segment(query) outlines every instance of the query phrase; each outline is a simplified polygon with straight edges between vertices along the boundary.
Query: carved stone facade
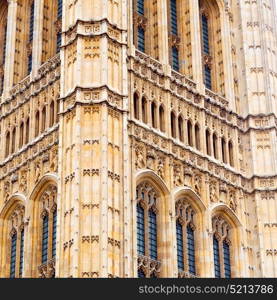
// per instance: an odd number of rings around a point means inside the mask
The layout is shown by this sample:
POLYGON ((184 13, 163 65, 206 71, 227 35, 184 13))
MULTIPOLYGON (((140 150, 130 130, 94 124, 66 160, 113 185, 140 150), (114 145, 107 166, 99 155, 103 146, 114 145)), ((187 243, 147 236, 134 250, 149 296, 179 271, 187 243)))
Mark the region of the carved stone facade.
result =
MULTIPOLYGON (((0 4, 0 277, 9 277, 12 271, 15 277, 137 277, 141 270, 146 277, 214 277, 213 237, 229 246, 232 277, 277 277, 277 212, 277 65, 276 12, 273 0, 254 1, 192 0, 176 0, 176 15, 171 13, 172 7, 169 0, 147 1, 131 0, 65 0, 61 1, 37 0, 3 0, 0 4), (155 211, 157 222, 157 260, 137 252, 137 213, 136 208, 138 201, 145 208, 155 211), (180 272, 177 264, 176 219, 193 230, 195 246, 195 275, 186 267, 180 272), (156 193, 155 203, 146 202, 137 196, 137 189, 142 188, 156 193), (47 225, 47 260, 42 260, 43 222, 49 217, 47 225), (209 51, 203 51, 203 28, 207 20, 208 26, 209 51), (14 266, 10 256, 14 234, 18 240, 14 266), (188 208, 193 215, 183 215, 179 207, 188 208), (204 85, 205 76, 211 76, 211 86, 204 85), (138 8, 139 2, 145 2, 144 10, 138 8), (177 30, 172 19, 173 14, 176 18, 177 30), (177 52, 179 67, 176 71, 177 52)), ((221 273, 224 274, 223 257, 220 253, 221 273)))

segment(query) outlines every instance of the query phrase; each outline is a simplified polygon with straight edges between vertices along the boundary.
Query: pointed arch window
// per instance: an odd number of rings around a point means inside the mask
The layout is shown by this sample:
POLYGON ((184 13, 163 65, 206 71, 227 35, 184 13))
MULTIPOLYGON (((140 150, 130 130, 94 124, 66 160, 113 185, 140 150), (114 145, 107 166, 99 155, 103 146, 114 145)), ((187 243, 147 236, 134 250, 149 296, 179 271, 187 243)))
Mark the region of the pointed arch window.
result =
POLYGON ((190 204, 185 199, 181 199, 176 202, 176 233, 177 255, 177 261, 178 267, 179 277, 195 277, 196 275, 195 247, 195 234, 194 215, 195 213, 190 204))
POLYGON ((152 101, 151 106, 151 114, 152 126, 153 128, 157 128, 157 121, 156 119, 157 107, 154 101, 153 103, 152 101))
POLYGON ((207 128, 206 130, 206 151, 207 155, 211 155, 211 143, 210 138, 211 140, 210 133, 210 132, 207 128))
POLYGON ((25 136, 25 144, 28 144, 29 140, 29 133, 30 121, 28 117, 26 121, 25 136))
POLYGON ((40 113, 41 112, 37 111, 35 117, 35 136, 38 136, 39 134, 40 117, 40 113))
POLYGON ((21 122, 20 126, 20 130, 19 143, 19 147, 20 149, 23 145, 24 137, 24 122, 21 122))
POLYGON ((42 218, 40 232, 38 233, 41 239, 41 260, 37 263, 39 263, 38 269, 39 273, 39 277, 44 278, 50 278, 55 277, 55 266, 56 250, 57 228, 57 207, 56 203, 57 193, 57 188, 53 185, 49 185, 48 187, 41 196, 40 200, 40 204, 42 209, 41 218, 42 218))
POLYGON ((15 278, 21 277, 23 273, 24 251, 24 221, 25 209, 23 205, 19 204, 15 208, 11 213, 7 223, 9 235, 8 237, 9 239, 7 244, 9 245, 8 256, 9 269, 7 271, 8 273, 6 277, 15 278))
POLYGON ((174 138, 176 138, 176 119, 174 111, 173 113, 172 111, 170 116, 171 122, 171 136, 174 138))
POLYGON ((218 158, 218 139, 216 134, 214 132, 213 137, 213 154, 216 159, 218 158))
POLYGON ((195 145, 197 150, 200 150, 201 146, 200 148, 200 128, 198 124, 195 124, 195 128, 194 126, 195 132, 195 145))
POLYGON ((142 120, 146 125, 147 121, 147 101, 143 96, 142 101, 142 120))
POLYGON ((187 136, 188 144, 189 146, 193 146, 193 142, 192 131, 192 124, 190 120, 188 120, 187 123, 187 136))
POLYGON ((160 263, 158 260, 158 244, 157 209, 157 194, 150 184, 146 183, 142 183, 137 188, 137 241, 138 263, 138 277, 158 277, 158 273, 160 268, 160 263), (149 263, 146 267, 144 263, 145 257, 147 256, 149 263))
POLYGON ((234 156, 233 149, 233 145, 231 141, 229 141, 228 144, 229 160, 230 166, 232 166, 233 168, 234 164, 234 156))
POLYGON ((41 130, 42 134, 45 130, 46 128, 46 106, 44 106, 42 112, 41 128, 41 130))
POLYGON ((183 129, 184 123, 183 125, 183 120, 182 116, 179 116, 178 119, 178 130, 180 142, 181 140, 183 143, 184 139, 184 134, 183 129))
POLYGON ((139 98, 137 93, 134 93, 133 102, 134 100, 133 104, 134 110, 134 115, 135 119, 139 120, 139 98))
POLYGON ((14 153, 15 152, 16 142, 16 129, 15 126, 12 132, 12 140, 11 149, 11 153, 14 153))
POLYGON ((6 137, 6 142, 5 153, 5 157, 8 157, 10 153, 10 132, 7 132, 6 137))
POLYGON ((224 137, 222 137, 221 140, 221 149, 222 159, 223 163, 227 163, 226 150, 226 142, 224 137))
POLYGON ((164 113, 164 109, 162 105, 160 105, 159 110, 159 116, 160 130, 163 132, 165 132, 165 124, 164 113))
POLYGON ((55 105, 53 100, 50 105, 50 126, 51 128, 54 124, 55 120, 55 105))
POLYGON ((214 263, 214 270, 216 278, 231 278, 231 248, 230 227, 228 223, 220 216, 214 217, 212 222, 213 224, 213 241, 214 263))

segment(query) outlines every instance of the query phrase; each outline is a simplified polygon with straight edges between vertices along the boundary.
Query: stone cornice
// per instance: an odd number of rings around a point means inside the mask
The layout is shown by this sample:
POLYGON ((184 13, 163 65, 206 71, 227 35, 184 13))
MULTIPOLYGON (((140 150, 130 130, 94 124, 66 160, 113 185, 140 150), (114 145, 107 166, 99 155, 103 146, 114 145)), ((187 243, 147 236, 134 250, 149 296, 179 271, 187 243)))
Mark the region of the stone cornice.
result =
MULTIPOLYGON (((155 62, 155 60, 145 55, 144 56, 146 60, 143 63, 141 60, 141 54, 136 57, 129 55, 129 72, 131 72, 135 75, 148 82, 156 86, 160 89, 171 94, 173 96, 182 100, 200 110, 205 112, 205 114, 209 115, 219 120, 225 124, 232 127, 232 128, 236 128, 243 134, 247 133, 250 130, 254 130, 261 131, 273 129, 277 130, 277 118, 274 113, 266 114, 260 114, 254 115, 250 114, 245 117, 243 117, 225 107, 223 104, 219 103, 212 98, 202 94, 193 85, 189 85, 180 81, 176 82, 176 79, 164 73, 162 64, 157 62, 155 65, 152 61, 155 62), (132 60, 141 65, 142 67, 147 69, 156 74, 156 76, 162 77, 164 80, 167 79, 172 83, 181 88, 193 94, 195 97, 189 100, 186 96, 178 94, 178 92, 174 91, 170 88, 166 87, 166 84, 159 84, 157 80, 152 80, 150 73, 148 77, 143 74, 134 68, 134 66, 131 62, 132 60), (251 119, 258 119, 269 118, 274 117, 274 123, 270 126, 258 126, 256 127, 248 124, 251 119), (213 112, 215 108, 220 110, 225 117, 225 118, 213 112)), ((188 78, 187 81, 194 82, 189 79, 188 78)), ((184 77, 184 76, 180 74, 180 77, 184 77)))
POLYGON ((193 168, 197 169, 203 173, 214 177, 231 186, 242 189, 244 191, 250 194, 256 191, 260 192, 271 191, 277 191, 277 174, 268 176, 261 176, 253 174, 251 177, 247 177, 234 169, 232 169, 225 164, 210 158, 191 147, 179 143, 175 140, 167 137, 163 134, 160 134, 155 130, 149 128, 144 124, 138 124, 141 122, 133 121, 129 121, 129 136, 140 142, 141 142, 154 149, 181 162, 186 164, 193 168), (142 138, 135 133, 135 128, 140 128, 140 130, 147 132, 148 135, 158 136, 162 141, 166 143, 167 147, 161 147, 157 143, 152 143, 146 139, 142 138), (194 157, 193 162, 189 159, 184 158, 187 156, 194 157), (182 158, 180 154, 181 150, 184 153, 182 158), (198 163, 198 158, 200 158, 201 164, 198 163), (226 174, 230 179, 226 178, 226 174))
POLYGON ((58 142, 58 137, 54 137, 55 134, 58 134, 59 124, 56 124, 51 128, 47 131, 35 139, 34 139, 17 152, 12 155, 5 160, 1 162, 0 163, 1 172, 0 179, 1 180, 14 173, 29 162, 34 161, 35 158, 46 152, 56 144, 57 146, 58 142), (32 149, 45 139, 51 137, 52 134, 53 136, 53 142, 49 143, 44 147, 40 149, 35 153, 28 153, 28 151, 32 149), (4 170, 3 169, 16 159, 23 155, 25 157, 23 158, 21 163, 15 163, 15 167, 13 167, 8 170, 3 174, 4 170))

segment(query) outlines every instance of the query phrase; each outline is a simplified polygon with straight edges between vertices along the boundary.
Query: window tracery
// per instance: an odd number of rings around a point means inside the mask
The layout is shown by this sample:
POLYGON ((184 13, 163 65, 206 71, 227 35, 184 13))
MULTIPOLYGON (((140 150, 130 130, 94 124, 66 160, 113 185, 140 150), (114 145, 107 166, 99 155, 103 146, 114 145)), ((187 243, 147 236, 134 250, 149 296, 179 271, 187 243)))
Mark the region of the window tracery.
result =
POLYGON ((195 277, 196 275, 195 245, 195 231, 196 227, 194 222, 194 218, 195 212, 189 203, 186 199, 181 199, 176 202, 175 208, 176 210, 176 231, 177 253, 178 276, 182 278, 185 277, 195 277))
POLYGON ((41 248, 40 263, 38 267, 39 275, 40 278, 48 278, 55 277, 55 261, 56 251, 57 213, 57 206, 56 202, 57 194, 57 189, 55 185, 50 185, 43 193, 40 198, 41 216, 40 214, 41 221, 40 234, 41 244, 41 248))
POLYGON ((158 212, 157 205, 158 194, 155 190, 149 183, 146 182, 141 184, 137 187, 136 195, 137 199, 136 198, 137 203, 136 207, 137 211, 137 239, 138 261, 138 277, 158 277, 159 275, 161 264, 158 260, 158 244, 157 237, 158 239, 157 216, 158 212))
POLYGON ((224 218, 220 216, 215 216, 212 221, 213 233, 213 241, 214 263, 214 270, 216 278, 231 278, 231 241, 230 232, 231 228, 224 218))
POLYGON ((9 223, 9 244, 8 242, 9 248, 9 278, 16 278, 21 277, 23 272, 24 254, 24 238, 25 212, 25 208, 22 204, 18 204, 10 216, 8 221, 9 223))

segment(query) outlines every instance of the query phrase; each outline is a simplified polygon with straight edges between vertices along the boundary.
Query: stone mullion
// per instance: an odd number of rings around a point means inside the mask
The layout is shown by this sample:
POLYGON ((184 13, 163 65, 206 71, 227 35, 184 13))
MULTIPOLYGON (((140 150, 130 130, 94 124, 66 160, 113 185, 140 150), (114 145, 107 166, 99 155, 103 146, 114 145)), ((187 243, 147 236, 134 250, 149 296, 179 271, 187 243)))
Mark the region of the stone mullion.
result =
POLYGON ((8 95, 9 91, 13 85, 14 68, 15 52, 16 31, 17 21, 17 0, 10 0, 8 1, 9 5, 8 7, 7 26, 7 38, 8 36, 6 43, 6 56, 4 70, 4 78, 3 95, 2 99, 5 99, 8 95))
POLYGON ((169 55, 168 57, 169 49, 168 34, 169 30, 168 25, 168 5, 167 0, 158 0, 157 3, 157 8, 158 28, 158 39, 159 43, 158 47, 159 55, 159 60, 162 64, 167 65, 169 65, 169 55))
POLYGON ((18 278, 19 278, 19 269, 20 253, 20 240, 21 234, 19 230, 18 231, 18 227, 16 231, 17 236, 16 245, 16 258, 15 273, 15 277, 18 278))
POLYGON ((225 278, 224 262, 223 246, 223 241, 222 237, 221 237, 218 244, 219 244, 219 254, 220 268, 220 272, 221 274, 220 273, 221 278, 225 278))
POLYGON ((156 119, 155 126, 156 129, 159 130, 160 126, 159 111, 159 106, 157 102, 156 104, 155 119, 156 119))
POLYGON ((40 0, 34 0, 35 4, 34 13, 34 28, 32 46, 32 76, 36 76, 37 74, 38 68, 40 67, 42 60, 42 55, 43 35, 43 18, 39 16, 43 16, 44 1, 40 0))
POLYGON ((231 39, 230 35, 231 29, 230 23, 229 12, 223 11, 222 10, 221 15, 220 22, 221 32, 222 48, 223 69, 224 75, 224 85, 226 97, 229 102, 229 108, 235 111, 236 109, 235 99, 234 86, 234 78, 233 69, 232 65, 233 65, 232 55, 231 51, 232 47, 231 39))
POLYGON ((186 49, 188 42, 186 39, 187 38, 186 31, 186 26, 187 28, 186 22, 186 18, 187 18, 185 13, 187 9, 188 5, 187 1, 177 0, 177 6, 178 24, 178 28, 180 40, 179 62, 180 64, 180 72, 183 74, 188 75, 190 74, 186 74, 186 66, 187 60, 186 53, 186 49))
POLYGON ((53 214, 49 208, 49 212, 48 214, 49 218, 48 223, 48 248, 47 261, 51 260, 52 258, 52 245, 53 247, 52 243, 53 229, 53 214))
POLYGON ((198 87, 198 89, 203 91, 204 89, 203 78, 203 73, 198 70, 202 70, 202 55, 198 54, 202 53, 200 27, 200 18, 199 7, 195 1, 196 0, 189 0, 190 22, 190 26, 192 45, 192 66, 193 80, 197 83, 198 87))
MULTIPOLYGON (((145 231, 145 255, 146 257, 150 257, 149 240, 149 208, 147 204, 145 206, 146 208, 144 210, 144 215, 145 231)), ((147 200, 148 202, 148 199, 147 200)))

